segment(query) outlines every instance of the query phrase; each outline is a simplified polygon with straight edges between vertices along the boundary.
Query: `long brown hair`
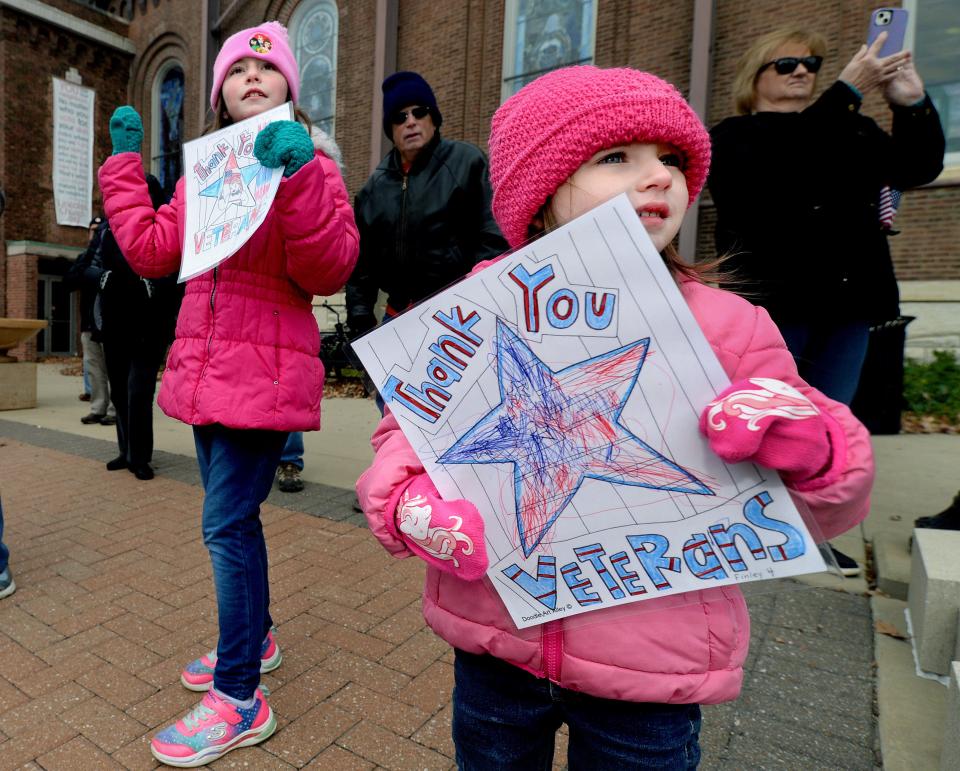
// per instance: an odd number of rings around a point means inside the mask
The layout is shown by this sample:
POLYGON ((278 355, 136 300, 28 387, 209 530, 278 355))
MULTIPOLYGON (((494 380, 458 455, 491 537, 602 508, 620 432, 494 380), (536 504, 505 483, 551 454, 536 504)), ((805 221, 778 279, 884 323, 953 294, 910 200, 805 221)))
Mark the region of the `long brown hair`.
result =
MULTIPOLYGON (((731 255, 727 254, 708 260, 692 263, 685 260, 679 253, 675 245, 671 242, 659 253, 674 279, 682 277, 703 283, 722 284, 731 282, 731 276, 721 269, 723 265, 731 255)), ((527 235, 529 239, 534 239, 561 226, 552 211, 552 195, 529 224, 527 235)))

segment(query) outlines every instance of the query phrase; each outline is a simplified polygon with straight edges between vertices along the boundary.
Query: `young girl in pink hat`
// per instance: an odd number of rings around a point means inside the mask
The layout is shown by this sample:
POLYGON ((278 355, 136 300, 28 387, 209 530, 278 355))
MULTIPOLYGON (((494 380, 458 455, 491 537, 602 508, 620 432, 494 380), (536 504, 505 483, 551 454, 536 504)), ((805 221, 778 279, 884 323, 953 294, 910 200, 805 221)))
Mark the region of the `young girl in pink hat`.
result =
MULTIPOLYGON (((389 410, 371 440, 376 452, 372 467, 359 478, 357 489, 372 532, 395 557, 418 555, 428 563, 422 610, 430 627, 455 648, 453 731, 459 769, 550 769, 557 728, 568 724, 570 769, 646 768, 689 769, 699 764, 700 705, 733 700, 739 693, 750 634, 747 608, 737 586, 708 589, 689 596, 653 599, 579 624, 560 620, 518 631, 484 573, 483 522, 470 502, 442 500, 389 410), (414 535, 407 522, 428 519, 427 528, 455 531, 442 553, 414 535)), ((710 139, 700 120, 673 86, 644 71, 580 66, 549 72, 508 99, 494 115, 489 145, 494 215, 513 248, 625 191, 733 384, 703 408, 700 426, 712 449, 727 462, 750 461, 779 471, 790 489, 806 503, 826 538, 848 529, 865 517, 874 469, 868 434, 844 405, 831 401, 804 383, 768 314, 740 297, 705 284, 701 268, 682 261, 672 245, 687 209, 702 188, 709 167, 710 139), (785 392, 806 407, 792 416, 771 412, 751 431, 732 408, 722 422, 712 418, 736 399, 771 405, 785 392)))
MULTIPOLYGON (((156 758, 171 766, 203 766, 235 748, 260 743, 275 730, 276 720, 258 685, 261 673, 278 667, 282 656, 271 631, 266 549, 259 509, 269 492, 288 432, 319 429, 324 370, 318 357, 320 337, 311 307, 311 296, 336 293, 350 275, 358 254, 358 234, 331 141, 297 121, 272 122, 257 137, 253 154, 264 167, 284 167, 283 178, 268 216, 246 244, 218 267, 188 281, 158 400, 163 412, 193 426, 204 497, 202 521, 203 539, 210 553, 217 598, 219 634, 217 649, 188 664, 180 676, 185 688, 207 692, 197 707, 152 738, 151 749, 156 758)), ((139 274, 149 278, 168 274, 179 266, 185 216, 183 178, 171 202, 154 213, 145 183, 140 148, 144 132, 137 112, 127 106, 118 108, 109 122, 114 152, 98 172, 106 213, 123 254, 139 274)), ((300 75, 283 27, 274 21, 231 35, 216 58, 210 102, 218 129, 298 98, 300 75)))

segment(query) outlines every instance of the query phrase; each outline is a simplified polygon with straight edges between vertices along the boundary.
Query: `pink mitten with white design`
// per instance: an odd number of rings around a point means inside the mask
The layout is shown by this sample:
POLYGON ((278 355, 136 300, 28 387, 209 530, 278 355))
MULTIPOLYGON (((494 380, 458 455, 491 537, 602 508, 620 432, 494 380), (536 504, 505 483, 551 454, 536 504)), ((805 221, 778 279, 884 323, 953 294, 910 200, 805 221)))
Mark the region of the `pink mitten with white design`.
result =
POLYGON ((467 500, 446 501, 442 499, 428 475, 423 473, 413 479, 401 495, 396 506, 395 523, 399 536, 410 549, 430 565, 464 580, 471 581, 482 578, 487 570, 488 562, 484 538, 484 522, 477 508, 467 500))
POLYGON ((724 460, 731 463, 749 461, 781 472, 785 481, 797 483, 812 479, 825 471, 831 463, 831 444, 828 423, 821 411, 804 395, 791 386, 779 380, 764 378, 752 378, 732 384, 707 405, 700 417, 700 431, 706 436, 713 451, 724 460))

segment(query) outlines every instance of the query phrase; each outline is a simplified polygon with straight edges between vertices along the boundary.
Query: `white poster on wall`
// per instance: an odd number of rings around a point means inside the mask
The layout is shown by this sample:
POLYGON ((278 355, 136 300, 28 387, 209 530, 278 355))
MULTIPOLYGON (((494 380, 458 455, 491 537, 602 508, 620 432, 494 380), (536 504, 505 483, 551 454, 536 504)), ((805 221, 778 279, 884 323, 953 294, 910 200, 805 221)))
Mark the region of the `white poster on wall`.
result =
POLYGON ((728 465, 712 452, 698 430, 699 413, 730 381, 624 194, 459 282, 352 344, 443 497, 470 499, 485 520, 490 579, 519 629, 595 610, 706 588, 822 571, 825 565, 809 532, 776 472, 748 463, 728 465))
POLYGON ((95 90, 53 77, 53 188, 57 225, 87 227, 92 216, 91 197, 93 186, 93 128, 95 90))

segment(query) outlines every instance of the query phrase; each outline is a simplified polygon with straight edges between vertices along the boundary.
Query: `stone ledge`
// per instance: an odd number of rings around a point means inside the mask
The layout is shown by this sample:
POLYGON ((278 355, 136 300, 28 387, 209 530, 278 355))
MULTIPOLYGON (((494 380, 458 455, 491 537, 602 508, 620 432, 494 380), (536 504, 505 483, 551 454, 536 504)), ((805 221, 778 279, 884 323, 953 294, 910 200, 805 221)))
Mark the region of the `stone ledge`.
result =
POLYGON ((902 303, 916 302, 920 303, 929 302, 960 302, 960 280, 933 281, 921 280, 902 280, 898 282, 902 303))
POLYGON ((944 740, 941 754, 940 771, 960 771, 960 661, 952 661, 951 666, 951 674, 945 712, 944 740))
POLYGON ((942 675, 948 674, 957 645, 958 612, 960 614, 960 562, 955 558, 960 551, 960 532, 926 529, 913 529, 912 566, 908 598, 918 661, 923 670, 942 675))
POLYGON ((33 362, 2 362, 0 366, 0 410, 33 409, 37 403, 37 364, 33 362))
POLYGON ((877 588, 889 596, 903 601, 907 600, 910 582, 911 564, 911 558, 907 545, 902 538, 891 532, 879 532, 873 539, 873 556, 875 568, 877 588))

